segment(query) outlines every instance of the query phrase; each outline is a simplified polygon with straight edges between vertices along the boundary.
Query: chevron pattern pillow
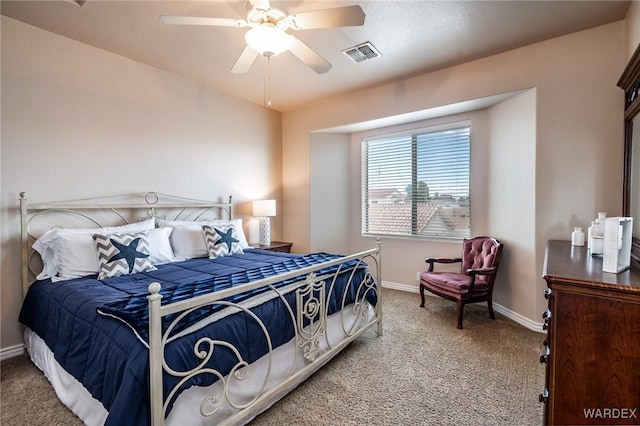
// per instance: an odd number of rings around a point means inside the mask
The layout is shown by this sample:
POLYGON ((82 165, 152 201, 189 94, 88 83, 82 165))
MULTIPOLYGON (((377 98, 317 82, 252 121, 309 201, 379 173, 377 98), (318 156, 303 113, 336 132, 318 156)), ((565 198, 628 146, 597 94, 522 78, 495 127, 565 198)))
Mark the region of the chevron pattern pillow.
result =
POLYGON ((242 254, 244 252, 241 246, 239 237, 234 226, 216 226, 202 225, 205 241, 210 259, 235 254, 242 254))
POLYGON ((148 241, 146 232, 131 234, 114 234, 106 235, 94 234, 93 237, 97 251, 99 263, 99 272, 98 279, 102 280, 106 278, 135 273, 149 271, 157 269, 153 265, 150 258, 148 241))

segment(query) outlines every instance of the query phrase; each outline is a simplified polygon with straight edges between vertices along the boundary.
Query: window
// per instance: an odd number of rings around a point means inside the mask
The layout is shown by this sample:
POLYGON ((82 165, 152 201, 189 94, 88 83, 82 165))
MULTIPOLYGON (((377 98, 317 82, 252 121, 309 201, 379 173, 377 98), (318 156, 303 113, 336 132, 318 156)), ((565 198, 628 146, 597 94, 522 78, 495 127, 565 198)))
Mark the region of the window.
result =
POLYGON ((470 236, 470 195, 469 191, 470 149, 470 122, 464 122, 400 134, 386 135, 363 139, 362 148, 363 169, 362 184, 362 235, 379 235, 445 239, 459 239, 470 236))

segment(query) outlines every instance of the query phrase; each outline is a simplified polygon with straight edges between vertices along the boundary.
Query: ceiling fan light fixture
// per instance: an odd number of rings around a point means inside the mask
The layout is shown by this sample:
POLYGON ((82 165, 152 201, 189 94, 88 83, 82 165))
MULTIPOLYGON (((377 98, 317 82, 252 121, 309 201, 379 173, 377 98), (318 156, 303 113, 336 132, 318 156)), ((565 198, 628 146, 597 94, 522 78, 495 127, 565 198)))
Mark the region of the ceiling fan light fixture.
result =
POLYGON ((246 33, 245 38, 246 43, 253 49, 263 55, 268 57, 275 56, 287 50, 291 47, 292 41, 291 36, 274 25, 269 23, 265 23, 252 28, 246 33))

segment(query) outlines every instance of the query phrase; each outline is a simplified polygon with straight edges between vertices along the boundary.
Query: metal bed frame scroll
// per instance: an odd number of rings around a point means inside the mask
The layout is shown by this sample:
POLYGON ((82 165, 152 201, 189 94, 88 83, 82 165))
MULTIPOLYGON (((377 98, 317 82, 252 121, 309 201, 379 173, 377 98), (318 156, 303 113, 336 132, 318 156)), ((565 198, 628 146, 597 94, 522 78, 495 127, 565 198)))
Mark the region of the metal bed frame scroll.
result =
POLYGON ((376 248, 310 267, 304 268, 188 300, 161 306, 160 284, 152 283, 149 287, 149 338, 151 371, 150 384, 153 426, 164 425, 165 413, 168 403, 184 382, 199 374, 211 374, 217 376, 219 385, 200 405, 200 414, 205 417, 213 416, 226 408, 230 415, 214 422, 218 424, 244 424, 269 407, 287 393, 287 389, 294 387, 320 368, 351 342, 372 326, 377 325, 377 335, 382 336, 381 295, 377 287, 380 282, 380 241, 376 248), (174 371, 164 358, 164 346, 172 338, 172 329, 193 310, 216 303, 246 313, 261 327, 270 350, 264 357, 267 361, 266 371, 260 369, 256 371, 243 360, 239 352, 231 343, 203 337, 194 345, 193 354, 200 361, 196 367, 188 371, 174 371), (286 376, 273 386, 269 387, 276 348, 272 347, 270 337, 262 320, 241 304, 228 302, 224 299, 259 288, 266 288, 286 306, 295 332, 296 349, 289 360, 286 376), (346 291, 350 285, 345 286, 345 294, 337 295, 342 304, 340 310, 336 313, 339 326, 329 327, 328 308, 325 295, 335 290, 335 279, 343 272, 349 274, 349 283, 356 286, 356 299, 353 304, 345 305, 346 291), (225 377, 217 370, 206 367, 207 362, 216 350, 223 347, 232 350, 238 359, 230 374, 225 377), (259 375, 261 383, 255 393, 234 400, 232 386, 242 387, 251 373, 259 375), (355 269, 344 272, 341 265, 349 261, 356 261, 358 265, 366 262, 375 268, 375 277, 369 272, 358 283, 353 283, 355 269), (284 289, 274 287, 277 282, 301 276, 307 277, 285 291, 296 291, 295 306, 290 306, 284 297, 284 289), (163 373, 183 378, 171 391, 167 399, 163 401, 162 388, 163 373), (171 322, 166 331, 162 333, 162 317, 178 313, 177 318, 171 322), (327 276, 317 276, 316 271, 338 265, 338 271, 327 276), (366 300, 371 291, 376 291, 377 302, 375 308, 371 307, 366 300), (297 357, 303 357, 304 365, 298 366, 297 357), (343 334, 336 339, 331 337, 331 333, 343 334))
MULTIPOLYGON (((168 407, 184 383, 198 375, 207 374, 216 377, 213 385, 199 389, 200 415, 209 424, 245 424, 267 409, 328 362, 352 341, 376 325, 378 337, 382 335, 381 244, 378 239, 375 248, 312 266, 189 299, 163 305, 160 284, 156 282, 149 285, 149 345, 151 425, 164 426, 168 407), (187 371, 174 371, 165 358, 165 346, 180 336, 173 329, 192 312, 203 307, 219 307, 227 316, 243 311, 262 331, 269 352, 251 365, 241 357, 240 351, 231 343, 210 337, 201 337, 193 347, 194 368, 187 371), (233 297, 258 290, 261 297, 283 304, 294 331, 294 338, 279 347, 273 347, 266 325, 251 309, 250 298, 236 304, 233 297), (216 351, 231 350, 238 362, 226 376, 207 364, 216 351), (163 395, 163 378, 168 376, 178 377, 178 382, 165 399, 163 395), (336 280, 340 274, 349 278, 343 294, 332 294, 338 291, 336 280), (336 313, 329 314, 328 295, 333 295, 340 308, 336 313), (355 301, 347 303, 347 291, 350 287, 355 293, 355 301), (171 321, 163 332, 163 317, 174 315, 171 321), (375 291, 377 302, 373 307, 367 300, 375 291), (357 267, 366 267, 365 277, 356 274, 357 267), (277 285, 287 279, 288 285, 277 285)), ((150 193, 59 202, 28 204, 26 193, 20 193, 22 280, 24 294, 38 270, 37 254, 30 246, 37 237, 52 227, 66 227, 56 221, 62 216, 71 216, 89 227, 112 226, 154 217, 176 220, 208 220, 212 216, 233 219, 232 199, 219 203, 191 199, 150 192, 150 193)))

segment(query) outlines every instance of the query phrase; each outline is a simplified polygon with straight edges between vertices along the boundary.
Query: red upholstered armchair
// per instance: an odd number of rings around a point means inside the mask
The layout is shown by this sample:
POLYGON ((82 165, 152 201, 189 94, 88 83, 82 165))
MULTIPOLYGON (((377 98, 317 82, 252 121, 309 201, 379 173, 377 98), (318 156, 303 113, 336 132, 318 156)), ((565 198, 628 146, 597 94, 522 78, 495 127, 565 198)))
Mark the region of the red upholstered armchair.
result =
POLYGON ((463 252, 461 258, 428 258, 424 260, 429 266, 428 270, 420 273, 420 284, 421 308, 425 303, 425 290, 447 299, 457 302, 458 310, 458 321, 457 328, 462 329, 462 322, 464 306, 469 303, 487 302, 490 318, 495 319, 492 304, 492 293, 503 246, 498 240, 488 237, 476 237, 463 240, 463 252), (461 272, 434 272, 434 263, 461 263, 461 272))

